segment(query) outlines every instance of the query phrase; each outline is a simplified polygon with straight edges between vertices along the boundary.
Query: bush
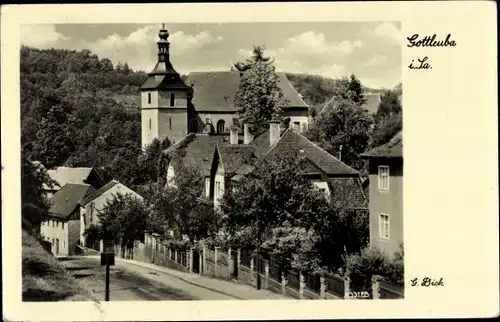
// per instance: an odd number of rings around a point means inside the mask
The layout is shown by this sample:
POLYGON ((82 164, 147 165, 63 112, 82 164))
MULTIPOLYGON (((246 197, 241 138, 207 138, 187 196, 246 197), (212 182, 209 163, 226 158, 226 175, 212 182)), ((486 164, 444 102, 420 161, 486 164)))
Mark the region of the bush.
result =
POLYGON ((351 286, 354 291, 369 291, 371 294, 371 280, 373 275, 379 275, 383 277, 389 282, 396 284, 403 284, 404 276, 404 258, 403 245, 401 245, 401 251, 395 254, 394 259, 390 259, 376 247, 368 247, 363 249, 360 253, 353 254, 347 257, 345 261, 345 266, 346 274, 351 280, 351 286))

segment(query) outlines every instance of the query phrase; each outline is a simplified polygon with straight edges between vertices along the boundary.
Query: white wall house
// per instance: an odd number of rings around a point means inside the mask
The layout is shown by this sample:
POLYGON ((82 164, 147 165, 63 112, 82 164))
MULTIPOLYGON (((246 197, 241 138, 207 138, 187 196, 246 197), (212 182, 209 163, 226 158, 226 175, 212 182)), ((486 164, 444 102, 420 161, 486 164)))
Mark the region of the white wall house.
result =
POLYGON ((80 234, 79 238, 82 245, 85 246, 93 246, 91 245, 86 245, 86 241, 84 235, 85 230, 92 225, 99 225, 99 220, 98 215, 104 208, 107 202, 115 198, 117 194, 126 195, 130 195, 141 200, 144 199, 140 195, 116 180, 111 181, 82 200, 80 210, 79 222, 80 226, 80 234))
POLYGON ((52 246, 51 249, 53 254, 58 255, 70 255, 74 253, 76 247, 79 243, 80 229, 80 201, 95 190, 89 184, 84 184, 68 183, 55 193, 51 201, 52 203, 47 220, 41 222, 41 235, 43 239, 50 242, 52 246))

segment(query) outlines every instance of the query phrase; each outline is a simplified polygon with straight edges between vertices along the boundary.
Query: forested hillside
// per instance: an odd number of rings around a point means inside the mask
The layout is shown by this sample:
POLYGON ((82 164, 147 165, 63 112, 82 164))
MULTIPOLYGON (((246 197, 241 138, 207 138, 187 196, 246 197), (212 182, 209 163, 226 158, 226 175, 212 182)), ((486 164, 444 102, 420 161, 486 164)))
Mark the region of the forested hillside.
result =
MULTIPOLYGON (((133 71, 126 63, 114 65, 108 58, 96 56, 87 50, 77 51, 54 49, 41 50, 25 47, 21 47, 21 113, 23 150, 30 159, 40 161, 48 168, 60 166, 99 166, 109 178, 114 178, 132 186, 148 182, 156 177, 156 167, 154 163, 160 150, 169 145, 169 142, 157 142, 151 147, 148 156, 141 155, 140 136, 139 88, 147 77, 146 73, 133 71)), ((318 76, 295 74, 287 74, 293 84, 311 106, 319 106, 331 98, 335 91, 335 80, 318 76)))

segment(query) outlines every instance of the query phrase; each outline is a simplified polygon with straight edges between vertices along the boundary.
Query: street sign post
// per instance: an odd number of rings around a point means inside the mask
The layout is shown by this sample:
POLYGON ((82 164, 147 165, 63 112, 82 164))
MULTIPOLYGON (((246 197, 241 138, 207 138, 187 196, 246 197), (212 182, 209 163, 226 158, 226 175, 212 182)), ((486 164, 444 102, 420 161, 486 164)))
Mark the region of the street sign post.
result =
POLYGON ((114 246, 113 241, 105 240, 103 240, 103 251, 101 254, 101 266, 106 266, 106 270, 105 291, 105 301, 109 301, 109 297, 110 271, 110 266, 114 266, 115 265, 115 261, 114 246))

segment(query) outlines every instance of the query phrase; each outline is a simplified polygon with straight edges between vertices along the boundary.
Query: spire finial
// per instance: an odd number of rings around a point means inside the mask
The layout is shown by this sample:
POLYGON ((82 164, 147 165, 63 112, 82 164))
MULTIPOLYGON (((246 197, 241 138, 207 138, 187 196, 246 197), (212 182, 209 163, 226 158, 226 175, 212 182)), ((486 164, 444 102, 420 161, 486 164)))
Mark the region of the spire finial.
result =
POLYGON ((163 40, 167 40, 169 35, 168 31, 165 27, 165 23, 162 23, 162 27, 160 31, 159 32, 159 38, 163 40))

